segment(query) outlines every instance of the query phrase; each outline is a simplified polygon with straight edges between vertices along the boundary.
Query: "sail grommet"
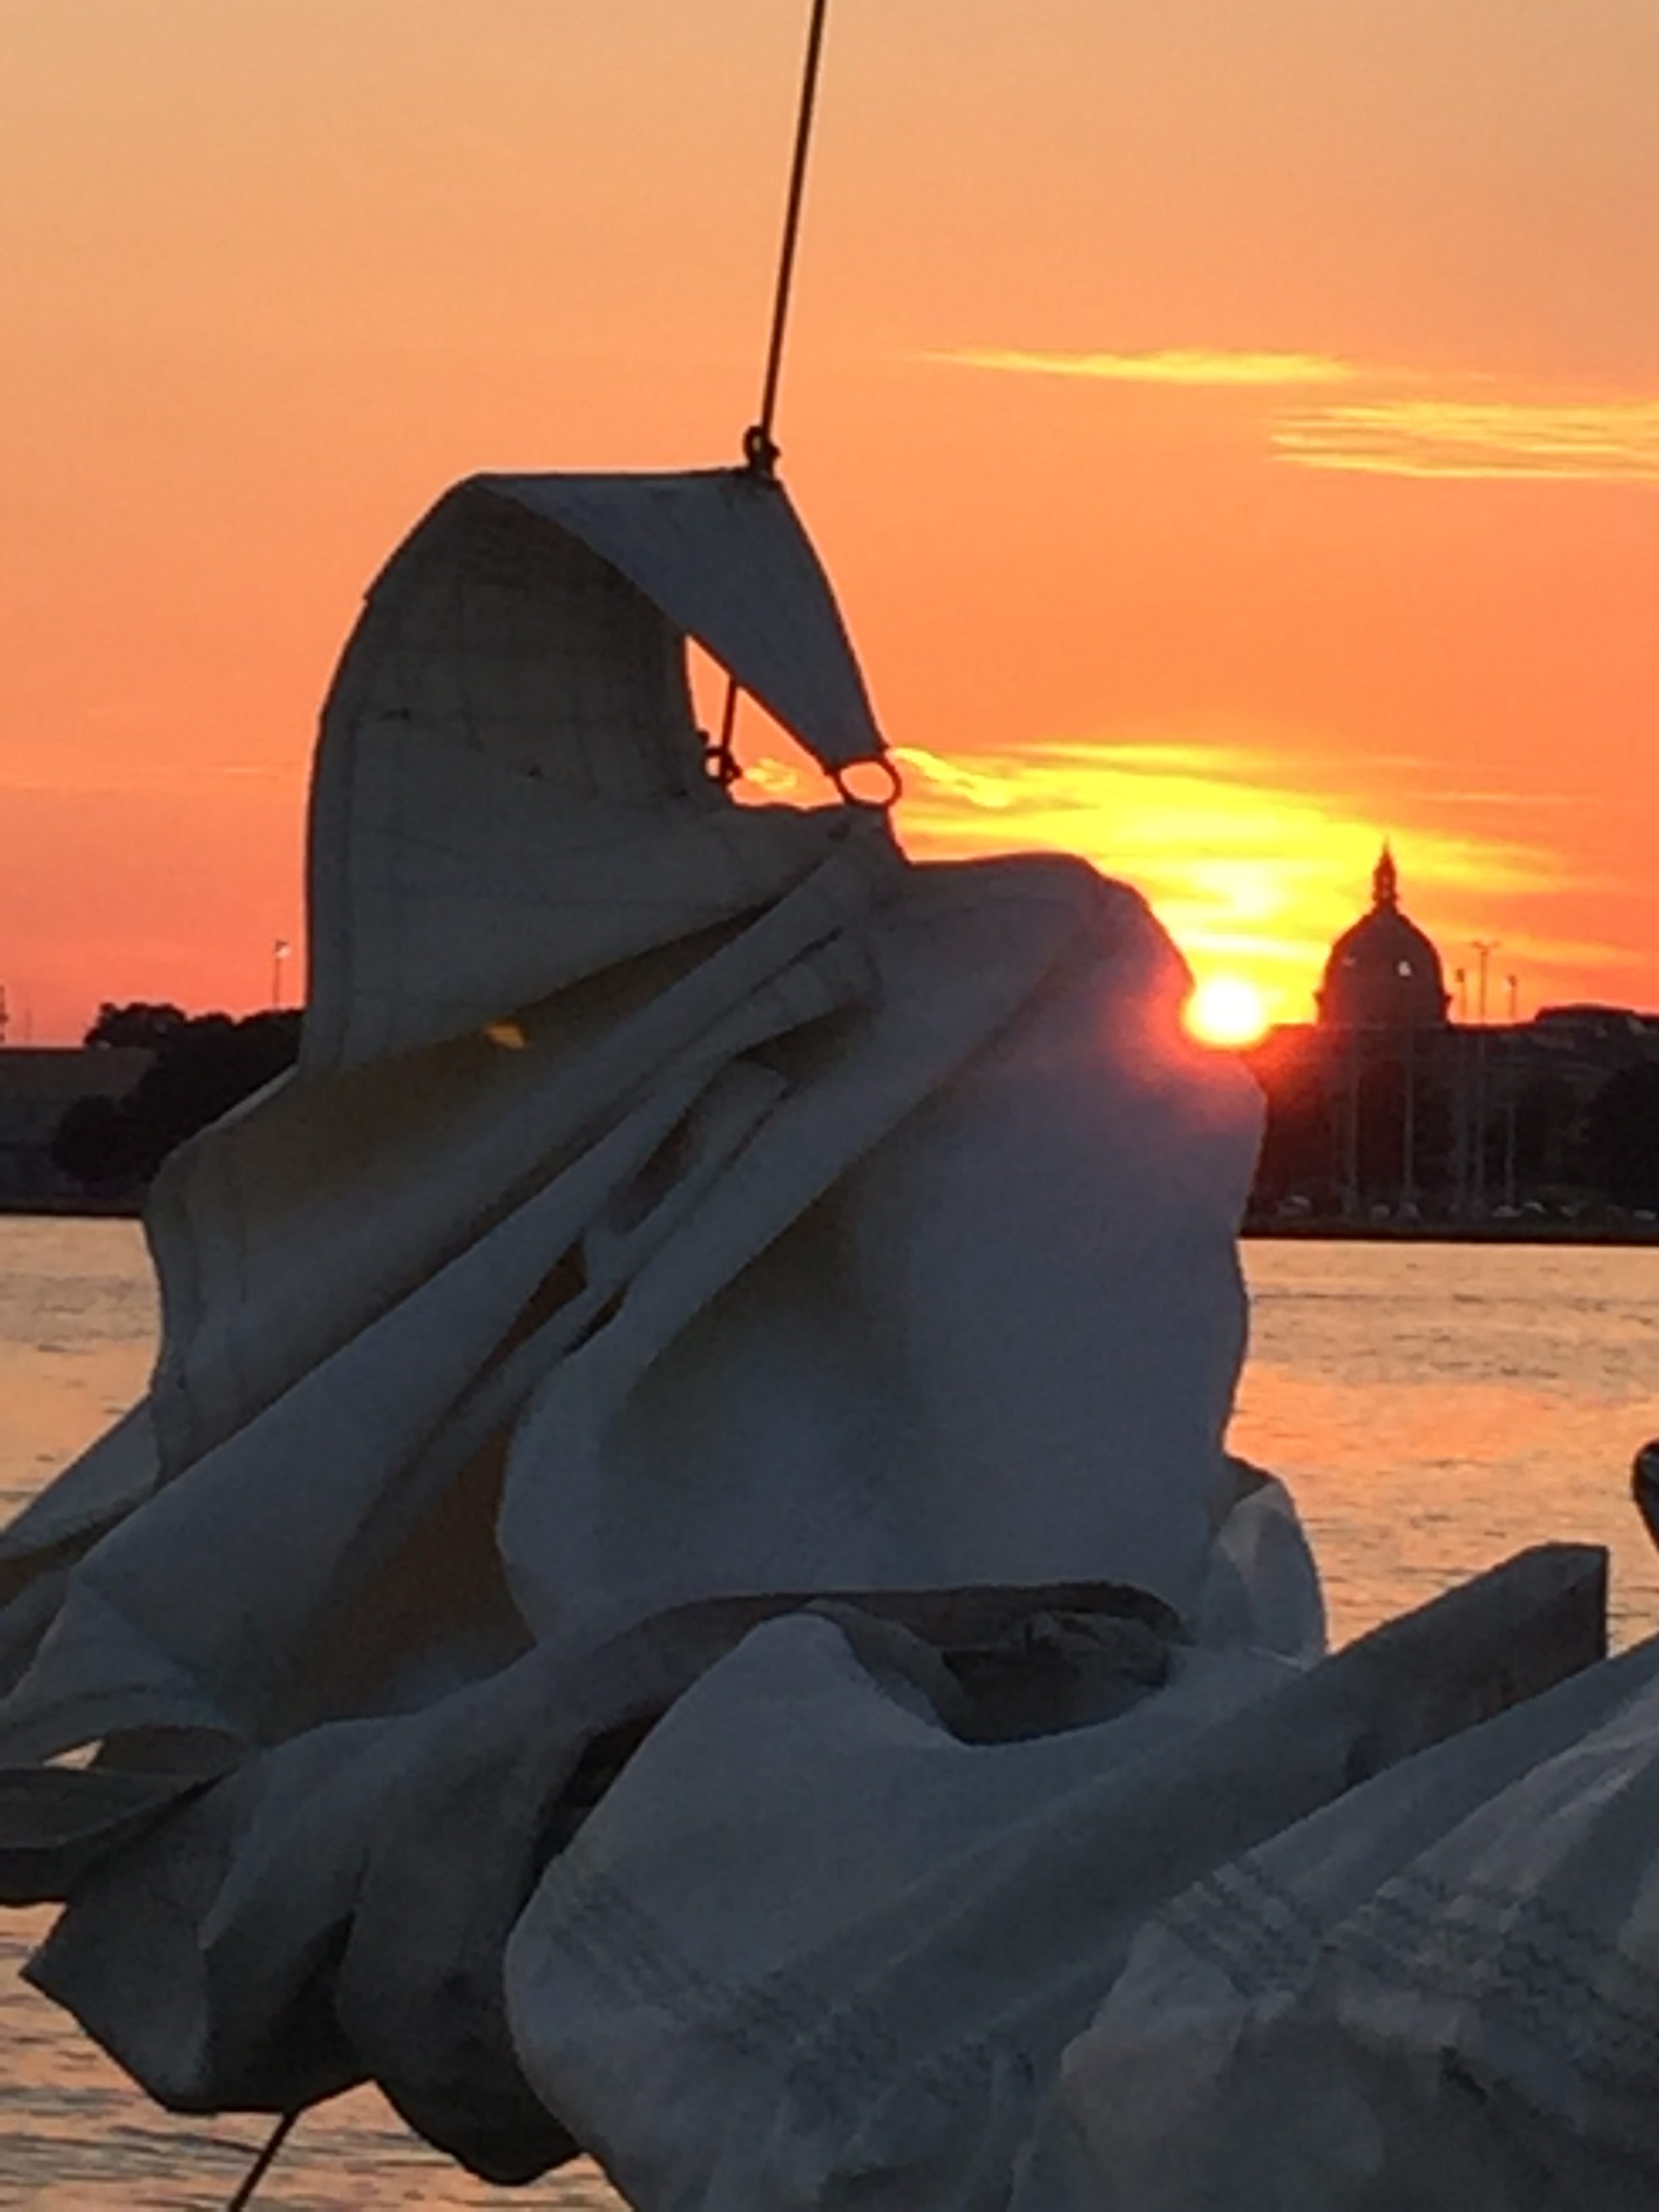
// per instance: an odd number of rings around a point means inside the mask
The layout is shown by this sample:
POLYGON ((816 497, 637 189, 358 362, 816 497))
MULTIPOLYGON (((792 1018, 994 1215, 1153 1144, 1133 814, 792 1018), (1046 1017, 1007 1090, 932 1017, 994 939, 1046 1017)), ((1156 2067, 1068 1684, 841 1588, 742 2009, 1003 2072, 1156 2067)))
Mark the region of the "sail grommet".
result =
POLYGON ((702 766, 706 779, 723 790, 727 789, 740 778, 743 771, 732 748, 729 735, 724 733, 718 740, 702 732, 702 766))
POLYGON ((890 811, 902 795, 903 787, 902 775, 891 757, 884 754, 875 758, 847 763, 831 771, 831 781, 839 797, 845 805, 866 811, 885 813, 890 811), (886 788, 873 794, 857 789, 849 779, 860 770, 877 770, 886 778, 886 788))

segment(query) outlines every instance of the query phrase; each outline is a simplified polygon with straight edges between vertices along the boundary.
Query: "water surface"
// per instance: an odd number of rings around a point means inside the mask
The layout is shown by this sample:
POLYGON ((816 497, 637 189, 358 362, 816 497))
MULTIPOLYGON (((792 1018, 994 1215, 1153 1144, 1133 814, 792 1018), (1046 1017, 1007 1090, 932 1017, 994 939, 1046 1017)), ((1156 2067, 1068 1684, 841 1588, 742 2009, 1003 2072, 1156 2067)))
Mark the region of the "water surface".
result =
POLYGON ((1659 1249, 1310 1243, 1255 1240, 1244 1247, 1252 1302, 1251 1346, 1232 1431, 1233 1448, 1284 1476, 1293 1489, 1322 1566, 1334 1635, 1338 1642, 1531 1543, 1559 1539, 1603 1544, 1612 1552, 1614 1638, 1626 1643, 1659 1629, 1659 1562, 1630 1500, 1630 1466, 1636 1447, 1659 1432, 1659 1249))
MULTIPOLYGON (((1235 1448, 1291 1480, 1322 1563, 1334 1634, 1342 1638, 1531 1542, 1559 1536, 1607 1544, 1613 1553, 1616 1632, 1626 1641, 1659 1626, 1659 1566, 1628 1501, 1628 1462, 1638 1443, 1659 1431, 1659 1250, 1285 1243, 1247 1246, 1254 1339, 1232 1437, 1235 1448)), ((158 2112, 15 1972, 48 1916, 0 1915, 0 2206, 83 2212, 106 2207, 222 2207, 265 2132, 260 2123, 186 2123, 158 2112)), ((139 1231, 129 1223, 0 1220, 0 1521, 143 1391, 154 1350, 155 1304, 139 1231)), ((562 2212, 616 2212, 619 2202, 586 2164, 523 2192, 490 2191, 417 2143, 374 2093, 362 2091, 307 2116, 256 2201, 262 2209, 552 2207, 562 2212)))

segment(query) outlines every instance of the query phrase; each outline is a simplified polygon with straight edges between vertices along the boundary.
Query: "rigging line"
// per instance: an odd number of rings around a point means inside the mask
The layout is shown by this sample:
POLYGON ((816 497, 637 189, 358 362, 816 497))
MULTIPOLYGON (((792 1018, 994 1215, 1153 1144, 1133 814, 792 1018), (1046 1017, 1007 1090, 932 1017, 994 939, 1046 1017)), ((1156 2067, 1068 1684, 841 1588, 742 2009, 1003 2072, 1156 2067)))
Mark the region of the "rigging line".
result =
POLYGON ((225 2212, 241 2212, 251 2202, 260 2183, 269 2171, 300 2117, 299 2111, 282 2116, 246 2176, 228 2204, 225 2212))
MULTIPOLYGON (((817 92, 829 0, 812 0, 781 249, 758 419, 744 433, 743 451, 745 466, 752 477, 769 482, 775 479, 779 453, 774 436, 817 92)), ((722 787, 735 781, 740 772, 732 747, 740 688, 728 675, 719 738, 705 752, 707 770, 722 787)))
POLYGON ((759 419, 744 435, 744 459, 757 473, 771 476, 779 453, 773 439, 802 214, 829 0, 813 0, 806 49, 759 419))

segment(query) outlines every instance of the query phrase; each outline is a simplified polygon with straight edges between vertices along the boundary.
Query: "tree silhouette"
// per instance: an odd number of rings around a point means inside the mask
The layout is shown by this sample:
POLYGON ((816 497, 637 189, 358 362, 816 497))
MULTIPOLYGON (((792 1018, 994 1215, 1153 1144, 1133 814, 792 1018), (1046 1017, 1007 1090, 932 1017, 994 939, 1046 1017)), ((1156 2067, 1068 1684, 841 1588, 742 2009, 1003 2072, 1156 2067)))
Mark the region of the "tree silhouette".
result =
POLYGON ((136 1001, 119 1004, 106 1001, 101 1004, 96 1018, 85 1034, 84 1042, 89 1047, 136 1048, 155 1049, 190 1019, 182 1009, 171 1002, 136 1001))
POLYGON ((238 1020, 221 1012, 186 1018, 174 1007, 137 1006, 103 1008, 87 1041, 105 1046, 146 1041, 154 1051, 153 1062, 133 1090, 124 1098, 88 1097, 68 1109, 52 1145, 54 1163, 85 1186, 110 1194, 134 1191, 148 1182, 170 1152, 283 1072, 297 1053, 301 1017, 297 1012, 264 1012, 238 1020))

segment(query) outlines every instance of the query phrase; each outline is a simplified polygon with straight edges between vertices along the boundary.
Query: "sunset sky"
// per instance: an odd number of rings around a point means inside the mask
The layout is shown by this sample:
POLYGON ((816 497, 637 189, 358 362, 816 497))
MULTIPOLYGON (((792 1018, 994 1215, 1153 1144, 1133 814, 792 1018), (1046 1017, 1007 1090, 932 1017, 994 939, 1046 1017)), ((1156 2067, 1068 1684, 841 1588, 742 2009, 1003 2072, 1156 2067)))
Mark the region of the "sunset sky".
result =
MULTIPOLYGON (((908 787, 902 834, 921 854, 1071 848, 1145 888, 1200 973, 1253 980, 1279 1018, 1304 1018, 1328 940, 1362 908, 1381 837, 1393 838, 1407 906, 1456 967, 1486 939, 1527 1012, 1571 997, 1659 1007, 1659 3, 1625 0, 835 0, 781 436, 786 478, 830 565, 908 787)), ((300 939, 302 803, 318 704, 367 580, 445 484, 477 469, 697 466, 729 459, 753 410, 806 6, 794 0, 0 0, 1 965, 15 1041, 72 1039, 106 997, 249 1007, 269 1000, 273 940, 300 939)), ((776 738, 747 726, 759 788, 805 790, 776 738)))

